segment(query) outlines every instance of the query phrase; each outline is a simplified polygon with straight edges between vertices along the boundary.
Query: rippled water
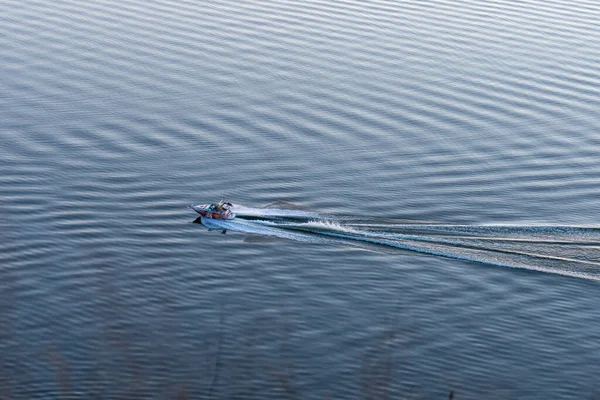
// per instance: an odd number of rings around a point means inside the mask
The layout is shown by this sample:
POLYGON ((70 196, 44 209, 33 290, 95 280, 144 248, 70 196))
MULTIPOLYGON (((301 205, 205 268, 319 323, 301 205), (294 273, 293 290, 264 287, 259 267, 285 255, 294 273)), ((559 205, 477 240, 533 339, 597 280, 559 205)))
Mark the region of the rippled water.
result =
POLYGON ((598 191, 600 180, 600 9, 591 1, 458 2, 308 1, 77 1, 4 0, 0 7, 0 398, 319 398, 446 398, 452 389, 456 398, 588 399, 600 393, 600 311, 596 264, 600 252, 597 234, 583 238, 566 235, 565 228, 594 232, 600 225, 598 191), (389 241, 419 235, 413 246, 438 246, 438 253, 353 246, 341 241, 264 240, 263 236, 231 231, 225 236, 196 223, 187 205, 224 198, 256 210, 276 202, 361 221, 352 228, 389 241), (520 253, 517 266, 473 257, 438 257, 456 249, 457 241, 472 253, 493 242, 495 251, 544 254, 553 258, 550 265, 520 253), (431 224, 472 229, 466 233, 430 231, 431 224), (588 262, 579 278, 569 277, 574 259, 588 262), (502 235, 480 232, 487 226, 504 226, 502 235), (527 233, 531 226, 543 226, 555 233, 527 233))

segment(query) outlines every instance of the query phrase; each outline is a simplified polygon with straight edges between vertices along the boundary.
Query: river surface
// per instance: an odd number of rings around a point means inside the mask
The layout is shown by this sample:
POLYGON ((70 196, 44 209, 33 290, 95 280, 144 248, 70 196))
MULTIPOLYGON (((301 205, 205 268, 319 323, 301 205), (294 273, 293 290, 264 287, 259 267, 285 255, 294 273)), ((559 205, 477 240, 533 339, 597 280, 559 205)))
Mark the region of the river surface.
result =
POLYGON ((600 9, 595 1, 287 1, 1 0, 0 6, 0 399, 95 398, 294 399, 397 398, 459 399, 576 399, 600 397, 600 59, 600 9), (221 197, 232 202, 238 215, 234 220, 199 222, 188 204, 217 202, 221 197))

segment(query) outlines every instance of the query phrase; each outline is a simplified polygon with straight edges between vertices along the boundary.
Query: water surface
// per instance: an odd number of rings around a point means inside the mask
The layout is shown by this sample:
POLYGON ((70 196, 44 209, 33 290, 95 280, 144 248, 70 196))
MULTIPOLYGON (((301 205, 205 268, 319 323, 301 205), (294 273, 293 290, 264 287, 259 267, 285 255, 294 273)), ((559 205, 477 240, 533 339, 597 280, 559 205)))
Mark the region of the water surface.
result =
MULTIPOLYGON (((454 389, 457 398, 581 399, 600 392, 600 316, 595 264, 587 265, 583 279, 542 270, 521 268, 409 251, 374 251, 342 243, 309 243, 295 240, 247 241, 244 232, 208 232, 185 206, 224 198, 255 209, 281 200, 329 215, 443 226, 599 227, 600 26, 597 4, 589 1, 457 2, 212 1, 5 1, 0 7, 0 397, 29 399, 54 397, 235 398, 331 398, 382 396, 444 398, 454 389)), ((597 241, 594 236, 576 253, 559 246, 541 245, 550 256, 596 261, 597 241)), ((568 262, 555 259, 552 267, 569 270, 568 262)), ((550 235, 543 240, 575 240, 550 235)), ((540 240, 524 232, 519 238, 540 240)))

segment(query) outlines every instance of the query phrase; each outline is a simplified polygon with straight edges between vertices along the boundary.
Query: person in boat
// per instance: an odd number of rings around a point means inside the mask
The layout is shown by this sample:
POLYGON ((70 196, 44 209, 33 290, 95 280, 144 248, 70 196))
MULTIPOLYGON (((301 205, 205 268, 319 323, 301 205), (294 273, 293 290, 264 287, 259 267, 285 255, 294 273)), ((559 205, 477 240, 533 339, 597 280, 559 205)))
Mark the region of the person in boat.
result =
POLYGON ((232 204, 228 202, 224 202, 224 200, 220 200, 215 206, 215 210, 219 212, 224 212, 230 210, 232 204))

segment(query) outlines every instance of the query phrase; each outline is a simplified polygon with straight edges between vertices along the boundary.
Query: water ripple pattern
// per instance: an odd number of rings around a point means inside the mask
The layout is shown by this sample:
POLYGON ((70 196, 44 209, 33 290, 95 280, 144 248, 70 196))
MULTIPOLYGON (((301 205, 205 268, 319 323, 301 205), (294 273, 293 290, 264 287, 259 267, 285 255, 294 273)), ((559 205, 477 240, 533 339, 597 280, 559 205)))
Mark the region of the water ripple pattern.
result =
POLYGON ((298 398, 407 397, 447 398, 451 389, 461 398, 591 399, 600 392, 600 338, 597 282, 600 168, 600 8, 590 0, 397 1, 255 0, 201 2, 194 0, 2 0, 0 8, 0 399, 78 398, 298 398), (187 204, 224 198, 249 205, 227 228, 252 233, 243 242, 237 234, 220 235, 193 223, 187 204), (266 241, 265 232, 292 240, 266 241))

